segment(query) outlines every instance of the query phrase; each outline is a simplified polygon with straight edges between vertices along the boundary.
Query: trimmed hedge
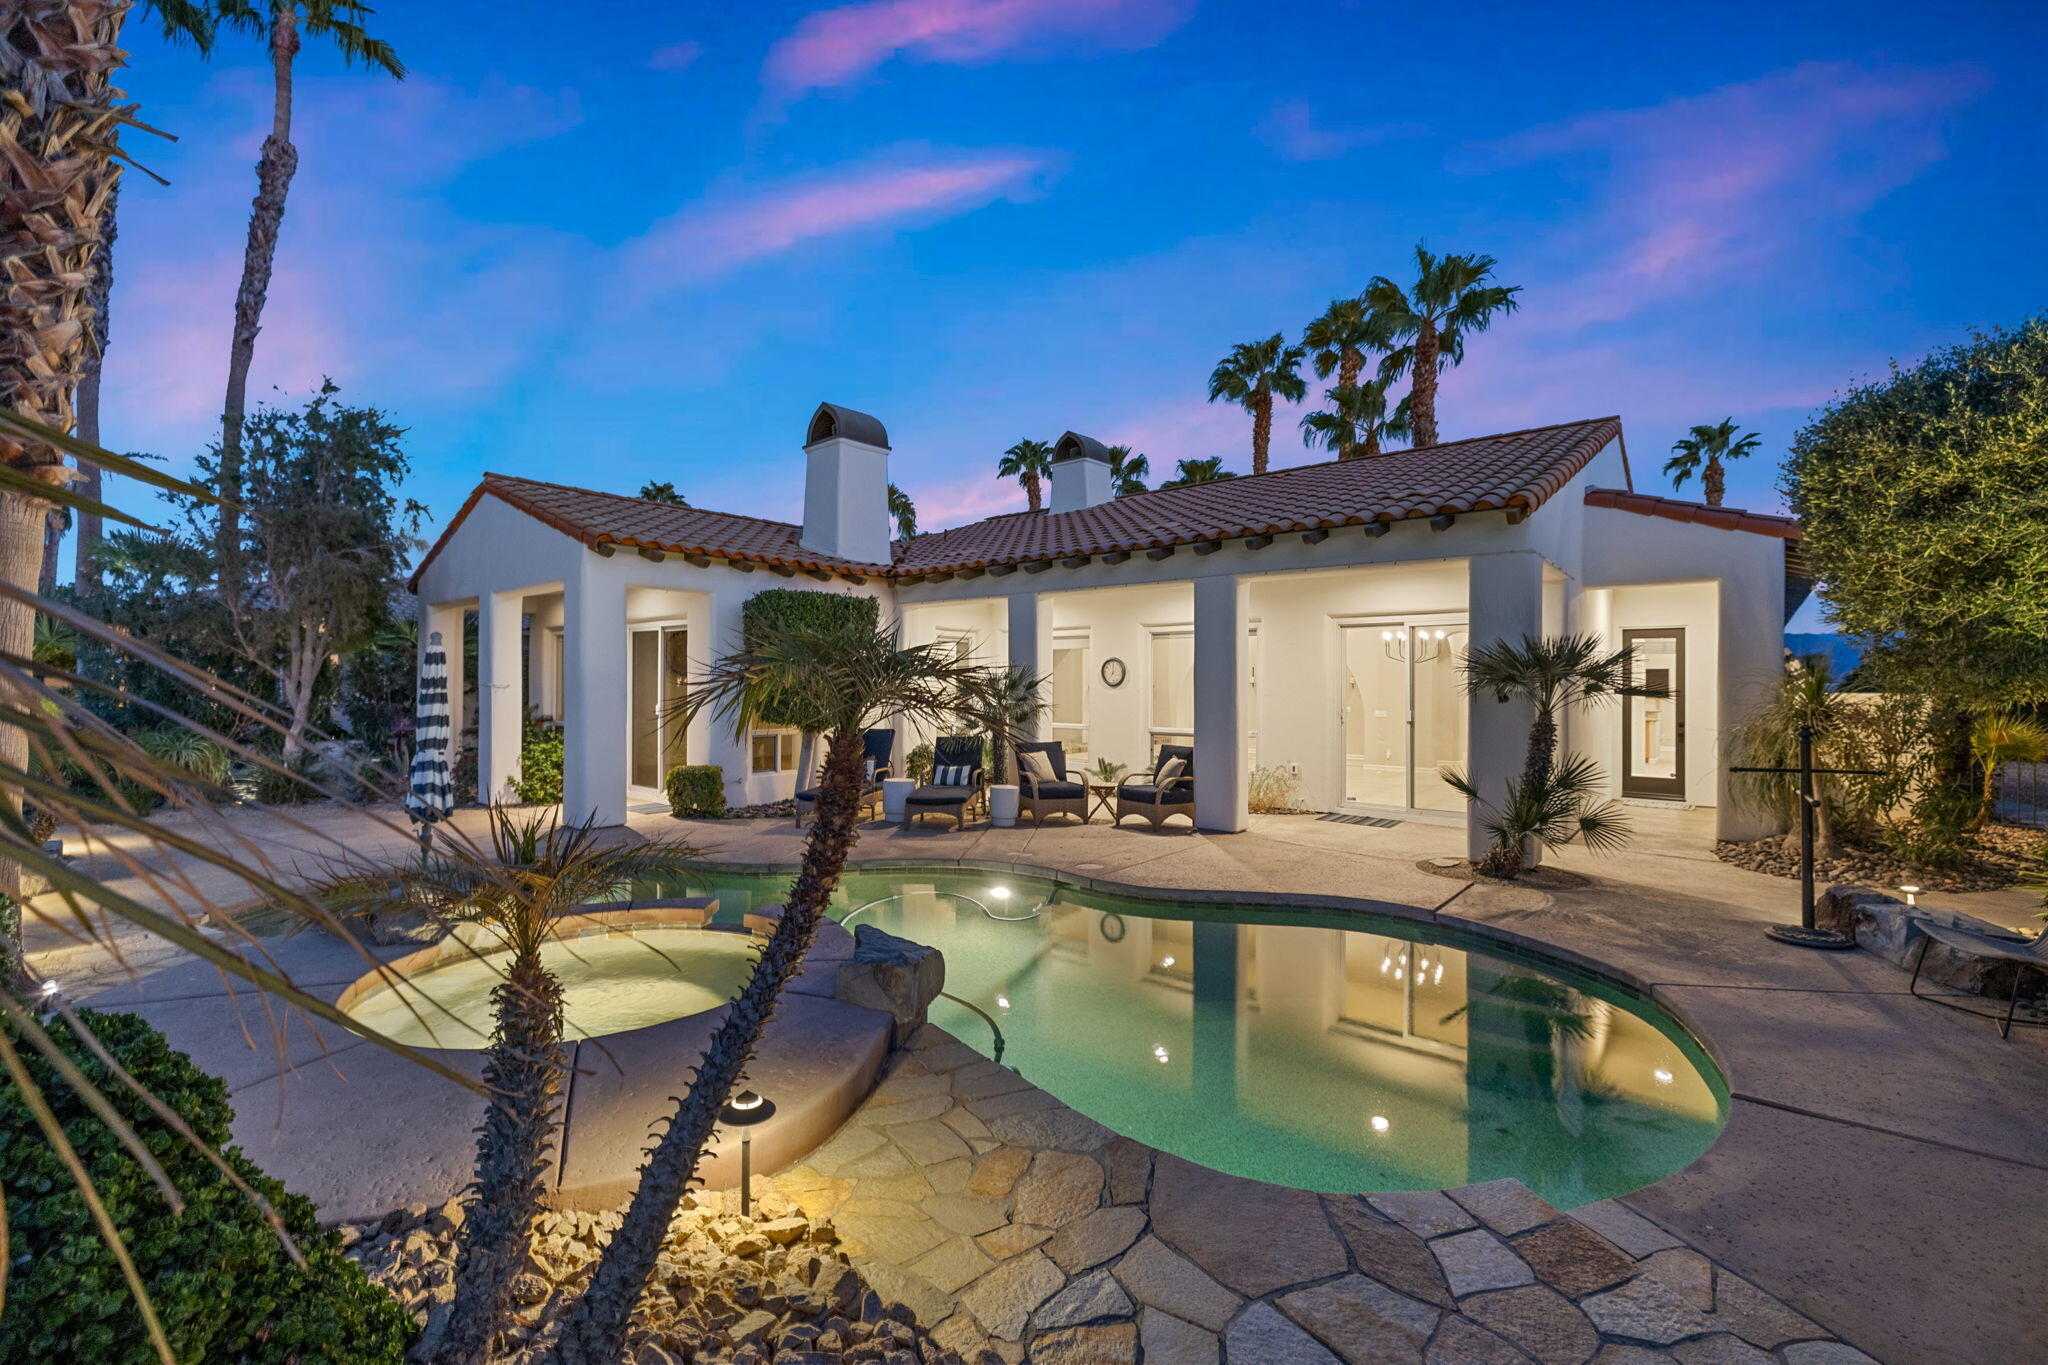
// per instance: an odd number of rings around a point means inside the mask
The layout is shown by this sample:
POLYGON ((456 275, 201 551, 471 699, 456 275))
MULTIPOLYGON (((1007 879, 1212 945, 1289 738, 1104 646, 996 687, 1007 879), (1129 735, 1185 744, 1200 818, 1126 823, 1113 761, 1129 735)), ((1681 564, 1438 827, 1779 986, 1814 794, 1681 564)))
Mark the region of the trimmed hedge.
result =
MULTIPOLYGON (((312 1202, 288 1193, 227 1143, 233 1114, 223 1082, 200 1071, 139 1016, 80 1011, 97 1039, 131 1076, 172 1108, 276 1209, 306 1257, 305 1269, 294 1266, 261 1212, 202 1155, 155 1116, 60 1022, 50 1027, 61 1048, 132 1127, 182 1195, 186 1209, 175 1215, 116 1137, 10 1024, 8 1035, 62 1124, 130 1252, 179 1361, 221 1365, 399 1365, 416 1328, 411 1314, 340 1254, 339 1237, 318 1227, 312 1202)), ((0 1317, 0 1360, 152 1365, 157 1360, 119 1266, 101 1240, 83 1198, 14 1086, 0 1086, 0 1183, 4 1185, 10 1239, 6 1310, 0 1317)))
POLYGON ((722 767, 715 765, 685 765, 672 768, 665 777, 665 790, 673 816, 720 818, 727 812, 722 767))
MULTIPOLYGON (((742 635, 750 649, 770 626, 795 626, 826 627, 853 620, 871 629, 879 624, 879 604, 875 598, 812 590, 779 588, 764 590, 747 599, 742 606, 742 635)), ((765 700, 757 721, 762 725, 791 727, 815 735, 826 728, 822 718, 772 697, 765 700)))

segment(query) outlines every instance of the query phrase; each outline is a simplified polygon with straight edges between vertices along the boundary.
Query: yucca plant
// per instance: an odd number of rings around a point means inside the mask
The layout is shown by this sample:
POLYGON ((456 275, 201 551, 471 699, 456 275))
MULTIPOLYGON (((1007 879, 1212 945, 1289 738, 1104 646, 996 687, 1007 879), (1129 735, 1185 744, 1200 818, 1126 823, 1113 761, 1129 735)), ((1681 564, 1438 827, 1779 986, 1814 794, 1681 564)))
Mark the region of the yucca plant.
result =
POLYGON ((510 1323, 511 1286, 527 1260, 534 1221, 542 1209, 565 1067, 561 986, 540 955, 567 912, 588 903, 608 900, 639 882, 678 876, 698 851, 674 839, 607 845, 591 823, 563 826, 554 812, 520 816, 500 805, 491 810, 489 857, 480 857, 446 833, 422 861, 380 866, 336 865, 311 890, 344 917, 418 911, 445 929, 478 924, 509 953, 502 979, 493 991, 494 1025, 482 1078, 492 1098, 479 1129, 475 1173, 457 1240, 455 1295, 447 1325, 434 1352, 435 1365, 483 1365, 498 1334, 510 1323))
POLYGON ((1981 802, 1970 824, 1970 828, 1980 828, 1991 819, 1996 803, 1998 774, 2005 763, 2038 763, 2048 759, 2048 726, 2009 710, 1979 715, 1972 724, 1970 736, 1971 758, 1982 774, 1981 802))
POLYGON ((773 1015, 783 989, 799 971, 857 836, 865 730, 902 719, 933 728, 964 721, 976 729, 990 729, 988 716, 960 714, 980 671, 938 644, 898 648, 893 625, 840 615, 815 622, 786 621, 773 624, 748 640, 742 651, 719 658, 682 699, 686 716, 709 711, 744 735, 765 699, 799 697, 825 720, 826 754, 814 820, 777 926, 749 983, 719 1027, 641 1172, 638 1187, 587 1288, 566 1316, 546 1358, 550 1365, 618 1365, 632 1311, 645 1290, 679 1200, 694 1179, 721 1113, 773 1015))

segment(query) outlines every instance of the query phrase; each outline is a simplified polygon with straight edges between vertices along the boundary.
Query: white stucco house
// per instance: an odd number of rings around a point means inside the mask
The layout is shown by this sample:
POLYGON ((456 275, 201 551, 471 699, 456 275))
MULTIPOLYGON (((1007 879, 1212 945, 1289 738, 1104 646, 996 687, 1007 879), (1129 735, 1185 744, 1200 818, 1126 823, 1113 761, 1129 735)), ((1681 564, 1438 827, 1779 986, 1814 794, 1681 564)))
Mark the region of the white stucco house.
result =
MULTIPOLYGON (((1635 493, 1618 417, 1600 418, 1113 499, 1104 448, 1072 432, 1057 443, 1049 511, 1009 514, 893 543, 886 503, 890 441, 876 418, 825 403, 806 428, 800 525, 487 473, 414 574, 424 630, 455 644, 471 611, 478 631, 478 799, 501 795, 518 764, 522 718, 528 708, 565 725, 565 811, 615 824, 635 805, 658 801, 665 771, 679 762, 719 764, 732 803, 770 801, 794 790, 797 736, 664 721, 663 704, 734 640, 744 599, 770 585, 874 596, 907 643, 942 641, 977 659, 1014 662, 1051 679, 1049 738, 1063 739, 1074 767, 1105 758, 1142 768, 1163 742, 1195 746, 1198 825, 1222 832, 1244 829, 1253 768, 1284 764, 1307 808, 1466 824, 1465 802, 1436 776, 1440 764, 1461 763, 1487 789, 1520 770, 1527 714, 1462 691, 1457 663, 1475 641, 1582 630, 1635 646, 1640 669, 1673 687, 1672 698, 1587 709, 1567 719, 1567 745, 1600 760, 1618 797, 1713 809, 1721 838, 1757 832, 1729 800, 1720 736, 1780 675, 1784 619, 1809 588, 1792 520, 1635 493)), ((795 484, 795 460, 760 477, 795 484)), ((899 735, 898 760, 920 736, 899 735)))

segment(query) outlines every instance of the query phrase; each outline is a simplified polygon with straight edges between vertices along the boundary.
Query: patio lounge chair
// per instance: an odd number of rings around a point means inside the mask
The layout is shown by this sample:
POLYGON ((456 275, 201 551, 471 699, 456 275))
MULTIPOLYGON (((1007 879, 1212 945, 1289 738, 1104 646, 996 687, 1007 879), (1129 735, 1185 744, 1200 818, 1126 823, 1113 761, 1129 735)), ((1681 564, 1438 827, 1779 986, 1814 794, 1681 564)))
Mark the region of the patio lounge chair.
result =
POLYGON ((1189 746, 1162 745, 1151 772, 1126 776, 1118 786, 1115 825, 1128 815, 1144 817, 1156 828, 1171 816, 1180 815, 1188 818, 1190 830, 1194 828, 1195 794, 1193 780, 1194 750, 1189 746), (1160 772, 1174 759, 1180 760, 1180 768, 1164 782, 1158 780, 1160 772))
POLYGON ((1917 985, 1929 946, 1936 941, 1959 953, 2016 963, 2011 996, 1999 1029, 2002 1038, 2009 1038, 2018 1001, 2021 981, 2029 967, 2048 975, 2048 931, 2030 939, 1994 937, 1916 917, 1910 923, 1924 936, 1909 986, 1909 994, 1986 1018, 1994 1017, 1935 996, 1918 996, 1917 985))
POLYGON ((1089 791, 1084 774, 1068 769, 1061 741, 1018 743, 1015 752, 1020 792, 1020 813, 1031 816, 1041 826, 1046 815, 1070 814, 1087 824, 1089 791), (1047 780, 1035 774, 1025 760, 1027 754, 1041 754, 1053 776, 1047 780))
POLYGON ((963 827, 970 806, 977 798, 986 803, 983 761, 983 740, 978 736, 939 737, 935 745, 932 783, 914 788, 906 797, 905 818, 906 825, 927 815, 950 814, 963 827))
MULTIPOLYGON (((878 806, 883 792, 882 781, 891 775, 890 761, 895 737, 893 730, 876 729, 864 732, 863 739, 865 770, 859 805, 864 808, 878 806)), ((806 816, 814 813, 819 789, 814 787, 796 792, 794 800, 795 822, 800 829, 806 816)))

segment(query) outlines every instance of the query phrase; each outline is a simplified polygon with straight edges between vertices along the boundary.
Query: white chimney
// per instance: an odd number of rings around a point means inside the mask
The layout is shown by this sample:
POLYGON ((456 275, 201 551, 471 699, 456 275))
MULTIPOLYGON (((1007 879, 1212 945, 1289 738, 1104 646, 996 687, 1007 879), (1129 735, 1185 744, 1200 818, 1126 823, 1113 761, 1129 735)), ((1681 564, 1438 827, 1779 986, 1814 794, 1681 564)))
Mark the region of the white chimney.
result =
POLYGON ((882 424, 875 417, 827 403, 819 406, 810 423, 806 445, 807 467, 801 545, 821 555, 870 564, 889 564, 891 539, 888 506, 888 437, 882 424))
POLYGON ((1091 438, 1069 431, 1055 445, 1052 460, 1052 491, 1050 509, 1053 513, 1076 511, 1113 500, 1114 492, 1109 451, 1101 443, 1091 438))

